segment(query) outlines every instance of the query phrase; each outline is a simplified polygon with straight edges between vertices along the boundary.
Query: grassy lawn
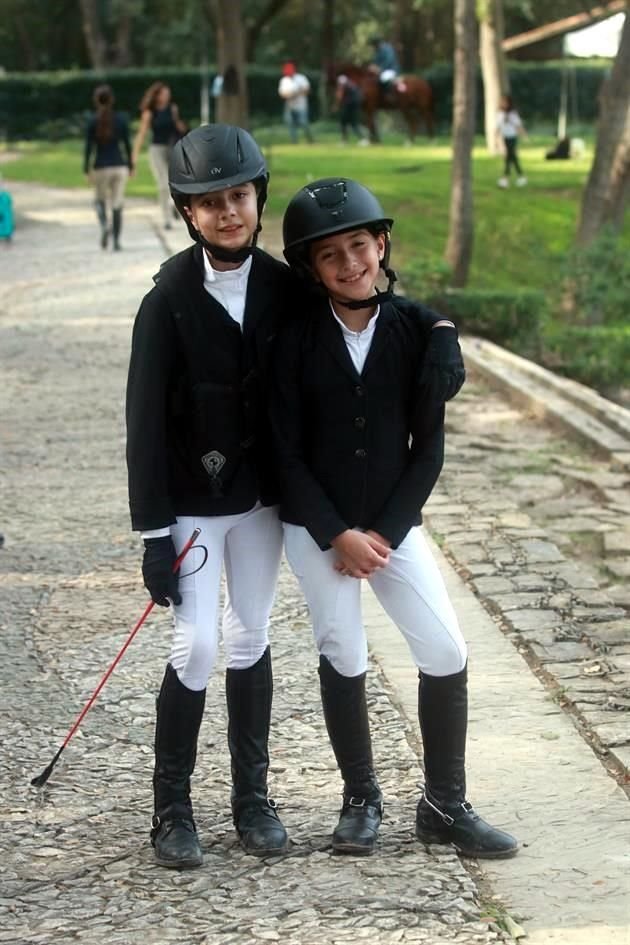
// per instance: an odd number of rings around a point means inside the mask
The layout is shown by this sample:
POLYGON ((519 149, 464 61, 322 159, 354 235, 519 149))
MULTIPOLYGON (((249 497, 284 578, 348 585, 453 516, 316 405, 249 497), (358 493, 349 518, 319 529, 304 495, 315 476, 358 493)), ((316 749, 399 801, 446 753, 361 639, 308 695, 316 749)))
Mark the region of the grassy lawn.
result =
MULTIPOLYGON (((393 258, 394 265, 404 271, 405 264, 416 257, 439 262, 444 249, 448 227, 451 147, 448 138, 422 139, 416 146, 406 146, 393 134, 386 144, 363 149, 353 144, 341 148, 337 132, 316 130, 316 144, 289 145, 282 128, 258 128, 254 132, 266 154, 271 174, 267 219, 279 220, 289 198, 308 180, 333 175, 347 175, 358 179, 372 189, 395 220, 393 258)), ((593 157, 590 150, 579 160, 546 162, 543 156, 552 139, 534 136, 521 147, 521 160, 528 179, 527 187, 501 190, 495 185, 501 171, 501 159, 488 156, 479 138, 474 156, 475 250, 469 285, 475 288, 529 288, 552 289, 559 281, 559 268, 574 236, 581 193, 593 157)), ((6 180, 36 181, 54 186, 87 187, 82 171, 82 142, 63 141, 56 143, 31 142, 18 146, 19 159, 1 164, 6 180)), ((155 192, 145 150, 135 176, 130 180, 127 193, 131 196, 153 197, 155 192)), ((623 237, 630 247, 630 220, 623 237)))

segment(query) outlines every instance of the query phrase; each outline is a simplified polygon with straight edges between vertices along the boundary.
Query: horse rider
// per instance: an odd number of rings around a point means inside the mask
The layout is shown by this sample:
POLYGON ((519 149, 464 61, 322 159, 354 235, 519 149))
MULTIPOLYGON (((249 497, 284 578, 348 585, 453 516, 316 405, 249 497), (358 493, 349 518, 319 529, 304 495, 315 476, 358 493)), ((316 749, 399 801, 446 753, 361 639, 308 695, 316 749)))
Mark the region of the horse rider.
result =
POLYGON ((394 89, 394 84, 401 71, 400 66, 396 52, 392 44, 386 41, 382 37, 377 36, 370 38, 370 43, 374 48, 374 53, 371 64, 372 70, 378 74, 380 87, 385 92, 389 91, 394 89))

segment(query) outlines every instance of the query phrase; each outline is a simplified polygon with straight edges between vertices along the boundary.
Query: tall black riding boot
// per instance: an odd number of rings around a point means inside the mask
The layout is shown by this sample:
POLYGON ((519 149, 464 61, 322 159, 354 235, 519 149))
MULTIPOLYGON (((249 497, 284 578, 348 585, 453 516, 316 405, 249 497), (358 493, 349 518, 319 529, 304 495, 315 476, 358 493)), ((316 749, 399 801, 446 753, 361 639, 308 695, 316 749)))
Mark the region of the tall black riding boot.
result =
POLYGON ((332 844, 334 852, 368 856, 374 852, 383 811, 382 795, 374 773, 369 723, 365 691, 365 673, 354 677, 345 677, 337 672, 326 657, 320 655, 319 672, 322 703, 327 730, 344 783, 343 801, 339 822, 333 833, 332 844))
POLYGON ((244 850, 252 855, 267 856, 286 853, 288 840, 286 831, 277 814, 275 802, 268 797, 267 776, 269 764, 268 745, 273 689, 270 647, 252 667, 243 670, 227 669, 226 674, 226 690, 228 713, 228 743, 230 752, 233 784, 231 800, 234 824, 244 850))
POLYGON ((514 837, 486 823, 466 800, 465 755, 467 724, 467 667, 458 673, 440 678, 420 673, 418 704, 424 752, 425 780, 425 792, 417 806, 416 837, 426 842, 452 843, 462 855, 483 858, 509 857, 517 853, 518 845, 514 837))
POLYGON ((102 249, 106 249, 109 235, 106 207, 105 202, 100 200, 95 200, 95 207, 97 215, 101 228, 100 245, 102 249))
POLYGON ((121 248, 120 243, 120 236, 122 229, 122 217, 123 211, 121 207, 113 210, 112 234, 113 236, 113 249, 118 252, 121 248))
POLYGON ((157 862, 161 866, 183 869, 201 866, 202 854, 194 823, 190 793, 190 779, 195 766, 198 735, 205 703, 205 690, 191 691, 180 682, 173 667, 168 664, 157 701, 157 717, 155 741, 155 766, 153 779, 155 810, 152 823, 151 839, 157 862))

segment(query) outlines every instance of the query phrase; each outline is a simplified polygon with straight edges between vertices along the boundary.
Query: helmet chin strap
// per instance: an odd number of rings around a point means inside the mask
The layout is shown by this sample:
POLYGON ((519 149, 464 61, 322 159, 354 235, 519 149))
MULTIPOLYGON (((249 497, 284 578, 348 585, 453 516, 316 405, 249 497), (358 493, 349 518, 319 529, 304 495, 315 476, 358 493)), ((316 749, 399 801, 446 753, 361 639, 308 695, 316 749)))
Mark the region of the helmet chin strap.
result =
POLYGON ((383 268, 388 279, 387 289, 384 291, 377 289, 372 297, 363 300, 347 301, 339 299, 332 299, 336 302, 351 310, 358 310, 363 308, 374 307, 375 305, 384 303, 390 300, 393 295, 393 287, 398 278, 395 271, 390 268, 383 268))
POLYGON ((221 262, 234 263, 242 263, 252 254, 253 248, 251 244, 236 250, 229 250, 215 245, 206 240, 203 236, 199 235, 199 241, 202 245, 210 254, 214 258, 221 262))
POLYGON ((262 228, 259 223, 253 235, 251 244, 236 250, 230 250, 211 243, 197 229, 197 239, 206 250, 218 261, 230 263, 242 263, 251 255, 256 244, 258 234, 262 228))

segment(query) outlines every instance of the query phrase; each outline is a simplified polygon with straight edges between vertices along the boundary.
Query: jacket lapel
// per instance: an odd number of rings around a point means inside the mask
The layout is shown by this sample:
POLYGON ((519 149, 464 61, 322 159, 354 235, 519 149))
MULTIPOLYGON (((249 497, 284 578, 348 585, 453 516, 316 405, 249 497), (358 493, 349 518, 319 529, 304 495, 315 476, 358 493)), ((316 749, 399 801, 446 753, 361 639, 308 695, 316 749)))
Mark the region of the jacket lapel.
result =
POLYGON ((327 301, 320 304, 316 313, 321 341, 343 370, 356 382, 360 377, 353 363, 340 326, 335 319, 327 301))
POLYGON ((381 307, 376 323, 375 331, 365 363, 363 368, 362 375, 366 375, 374 366, 385 349, 387 345, 393 322, 396 320, 396 315, 390 302, 386 302, 381 307))
POLYGON ((279 307, 280 301, 277 297, 277 288, 274 284, 263 258, 254 250, 251 269, 248 281, 243 324, 243 336, 248 337, 254 335, 263 316, 270 306, 279 307))

